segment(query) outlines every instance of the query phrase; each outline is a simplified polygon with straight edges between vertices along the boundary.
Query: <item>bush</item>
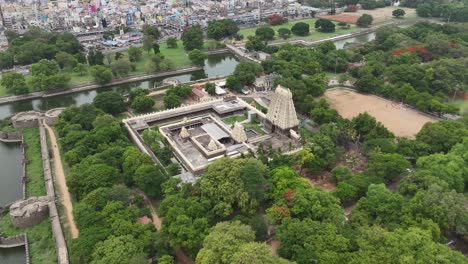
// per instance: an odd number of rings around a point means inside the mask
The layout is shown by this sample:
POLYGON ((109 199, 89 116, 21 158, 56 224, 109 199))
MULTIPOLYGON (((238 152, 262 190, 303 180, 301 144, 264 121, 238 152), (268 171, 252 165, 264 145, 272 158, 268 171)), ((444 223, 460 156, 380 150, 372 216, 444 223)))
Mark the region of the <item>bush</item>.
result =
POLYGON ((357 23, 358 26, 363 27, 367 27, 371 25, 373 21, 373 17, 371 15, 367 14, 363 14, 362 16, 358 18, 357 23))
POLYGON ((309 34, 310 28, 309 24, 303 22, 299 22, 295 24, 294 24, 292 28, 291 27, 291 32, 296 35, 301 36, 305 36, 309 34))

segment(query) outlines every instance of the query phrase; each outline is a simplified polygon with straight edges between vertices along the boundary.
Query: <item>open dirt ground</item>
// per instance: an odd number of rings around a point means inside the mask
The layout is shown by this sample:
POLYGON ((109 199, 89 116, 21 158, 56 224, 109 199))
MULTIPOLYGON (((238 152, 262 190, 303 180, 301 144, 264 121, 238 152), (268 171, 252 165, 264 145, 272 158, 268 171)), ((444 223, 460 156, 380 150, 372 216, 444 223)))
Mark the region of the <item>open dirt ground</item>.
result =
POLYGON ((413 138, 423 126, 426 122, 437 122, 437 119, 401 105, 401 104, 387 100, 377 96, 361 94, 350 90, 342 89, 333 89, 325 92, 324 97, 330 102, 332 107, 337 110, 342 117, 350 119, 361 113, 366 112, 373 116, 397 136, 413 138))
POLYGON ((374 19, 372 24, 377 24, 385 22, 388 22, 392 20, 396 20, 397 19, 392 17, 392 11, 399 8, 400 8, 406 11, 405 17, 410 18, 415 17, 416 15, 415 9, 410 8, 398 7, 386 7, 384 8, 380 8, 372 10, 367 10, 361 9, 356 12, 349 12, 340 14, 324 16, 321 16, 321 18, 325 18, 333 21, 350 23, 352 24, 356 24, 358 18, 364 13, 372 15, 374 19))

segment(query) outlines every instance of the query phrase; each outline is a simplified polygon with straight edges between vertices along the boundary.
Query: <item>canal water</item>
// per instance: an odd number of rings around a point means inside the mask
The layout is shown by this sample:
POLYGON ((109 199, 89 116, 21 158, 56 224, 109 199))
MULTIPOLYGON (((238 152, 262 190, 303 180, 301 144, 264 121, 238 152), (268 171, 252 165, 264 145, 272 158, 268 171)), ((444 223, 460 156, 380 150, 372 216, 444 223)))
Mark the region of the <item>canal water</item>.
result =
MULTIPOLYGON (((334 43, 337 49, 344 49, 345 44, 348 43, 360 43, 360 44, 369 42, 375 40, 376 35, 375 32, 373 32, 371 33, 354 37, 336 41, 334 41, 334 43)), ((396 26, 399 28, 406 28, 412 25, 414 23, 409 23, 407 24, 403 24, 396 26)))
MULTIPOLYGON (((165 77, 157 78, 145 81, 115 86, 99 90, 101 91, 110 89, 123 94, 139 87, 146 88, 152 88, 156 83, 160 83, 164 78, 174 78, 183 82, 193 81, 205 78, 221 76, 232 74, 236 66, 239 62, 235 56, 229 53, 223 54, 210 55, 205 61, 204 70, 198 71, 191 73, 165 77)), ((39 110, 44 111, 52 108, 61 107, 66 107, 74 105, 80 105, 92 102, 97 93, 97 90, 90 90, 81 92, 44 98, 20 101, 7 104, 0 105, 0 119, 3 119, 12 115, 18 112, 32 110, 39 110)))
POLYGON ((25 264, 26 262, 25 248, 23 247, 17 247, 15 248, 1 249, 0 252, 0 263, 3 264, 25 264))
MULTIPOLYGON (((16 200, 22 198, 22 185, 21 181, 22 173, 22 169, 21 160, 22 158, 20 145, 17 143, 6 143, 0 142, 0 169, 1 167, 0 176, 0 206, 3 206, 16 200)), ((1 260, 0 258, 0 263, 4 263, 1 260)))

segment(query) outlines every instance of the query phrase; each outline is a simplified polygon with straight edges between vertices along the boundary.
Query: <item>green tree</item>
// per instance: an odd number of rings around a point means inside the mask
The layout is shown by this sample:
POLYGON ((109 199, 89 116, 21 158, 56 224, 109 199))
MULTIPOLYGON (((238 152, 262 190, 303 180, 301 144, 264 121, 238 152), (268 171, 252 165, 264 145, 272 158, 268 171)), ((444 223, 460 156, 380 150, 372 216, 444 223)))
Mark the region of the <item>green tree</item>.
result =
POLYGON ((91 49, 88 53, 87 57, 89 65, 91 66, 96 65, 103 65, 104 63, 104 54, 99 50, 91 49))
POLYGON ((62 70, 63 69, 70 70, 74 68, 76 66, 77 62, 77 61, 74 56, 68 53, 64 52, 58 52, 55 57, 55 59, 62 70))
POLYGON ((423 17, 428 17, 432 16, 432 8, 431 4, 427 3, 422 3, 417 5, 416 10, 417 15, 423 17))
POLYGON ((341 182, 337 184, 334 194, 340 200, 342 204, 349 204, 349 203, 354 201, 358 198, 357 195, 357 188, 345 182, 341 182))
POLYGON ((160 33, 157 27, 155 26, 146 25, 145 24, 143 32, 145 34, 143 35, 150 36, 155 40, 159 38, 160 34, 160 33))
POLYGON ((205 82, 204 88, 206 92, 210 95, 215 96, 216 94, 216 85, 213 83, 207 82, 206 84, 205 82))
POLYGON ((219 40, 236 35, 239 30, 239 29, 236 23, 231 19, 224 19, 220 20, 215 20, 211 21, 208 23, 207 34, 208 38, 219 40))
POLYGON ((179 107, 182 103, 180 97, 176 95, 172 94, 168 95, 166 95, 163 97, 163 101, 166 108, 169 109, 179 107))
POLYGON ((165 182, 168 178, 161 169, 156 166, 152 165, 141 165, 135 172, 134 178, 135 184, 151 197, 156 198, 161 196, 162 192, 161 186, 163 182, 165 182))
POLYGON ((224 222, 218 223, 206 238, 203 243, 203 247, 198 254, 196 260, 197 263, 214 263, 227 264, 231 262, 235 253, 238 252, 240 247, 244 244, 254 241, 255 235, 253 231, 249 226, 241 224, 238 220, 235 222, 224 222))
POLYGON ((292 33, 290 29, 286 28, 279 28, 277 31, 279 36, 284 39, 288 39, 291 35, 291 33, 292 33))
POLYGON ((405 16, 406 12, 402 9, 396 9, 392 11, 392 16, 397 17, 395 18, 399 18, 405 16))
POLYGON ((184 48, 188 51, 195 49, 202 49, 203 45, 203 32, 200 26, 198 25, 196 26, 192 26, 186 29, 182 34, 181 38, 183 42, 184 48))
POLYGON ((141 95, 136 97, 135 97, 131 104, 131 108, 135 110, 137 112, 144 113, 142 112, 147 112, 153 109, 153 107, 155 103, 153 99, 151 97, 143 95, 141 95))
POLYGON ((466 164, 465 160, 461 157, 450 153, 446 154, 437 153, 429 156, 421 157, 417 160, 417 164, 418 172, 421 173, 434 176, 446 182, 451 190, 453 189, 461 193, 465 188, 465 183, 468 178, 468 173, 465 168, 466 164))
POLYGON ((302 174, 302 170, 305 168, 307 168, 313 170, 314 170, 315 158, 314 154, 311 153, 310 150, 304 149, 298 152, 294 155, 294 159, 296 163, 300 168, 300 172, 298 173, 302 174))
POLYGON ((226 80, 226 87, 227 87, 232 91, 240 92, 241 88, 242 90, 242 85, 240 81, 237 77, 230 75, 226 80))
POLYGON ((209 56, 205 53, 197 49, 194 49, 190 51, 188 56, 189 56, 190 61, 195 64, 200 65, 204 65, 205 61, 208 57, 209 56))
POLYGON ((372 155, 368 164, 368 169, 369 173, 383 179, 388 182, 395 180, 399 176, 405 173, 407 169, 411 167, 411 165, 402 155, 394 153, 389 154, 381 153, 376 153, 372 155))
POLYGON ((14 65, 14 54, 13 56, 12 52, 0 52, 0 70, 9 69, 13 67, 14 65))
POLYGON ((149 72, 157 72, 166 71, 172 69, 174 66, 172 62, 164 57, 162 54, 158 53, 159 54, 155 54, 151 55, 147 66, 149 72))
POLYGON ((0 83, 3 87, 5 87, 8 92, 16 95, 28 93, 29 91, 25 80, 24 75, 15 72, 11 72, 9 73, 4 73, 1 78, 0 83))
POLYGON ((291 29, 291 32, 296 35, 301 36, 305 36, 309 34, 309 24, 303 22, 299 22, 295 24, 294 24, 291 29))
POLYGON ((318 19, 315 23, 315 28, 322 32, 330 33, 335 31, 335 24, 329 20, 325 19, 318 19))
POLYGON ((177 39, 173 37, 169 37, 166 41, 167 47, 173 49, 178 47, 178 43, 177 39))
POLYGON ((323 42, 322 42, 316 46, 316 49, 322 53, 325 54, 331 51, 336 50, 336 48, 335 44, 331 41, 325 41, 323 42))
POLYGON ((87 70, 87 65, 82 63, 77 63, 74 69, 74 71, 78 73, 81 77, 82 76, 86 73, 87 73, 88 69, 87 70))
POLYGON ((93 100, 93 104, 98 108, 102 110, 107 113, 112 114, 114 115, 122 112, 125 111, 125 107, 124 100, 123 96, 122 96, 116 92, 111 91, 107 91, 107 92, 98 93, 94 99, 93 100))
POLYGON ((107 83, 111 82, 112 78, 112 71, 108 68, 104 66, 98 65, 94 65, 96 66, 91 67, 90 71, 91 77, 92 75, 95 81, 95 82, 101 85, 107 84, 107 83))
POLYGON ((102 242, 97 243, 94 251, 92 255, 93 261, 90 263, 95 264, 115 263, 117 264, 132 263, 131 260, 135 255, 139 255, 143 254, 143 249, 137 246, 137 241, 130 235, 116 236, 112 235, 109 238, 102 242))
POLYGON ((304 264, 309 263, 314 260, 320 263, 339 263, 339 254, 347 252, 350 247, 350 241, 339 233, 337 227, 333 224, 317 222, 310 219, 298 220, 300 219, 285 220, 283 224, 278 227, 277 234, 277 239, 282 241, 278 250, 279 256, 295 261, 300 264, 304 264))
POLYGON ((357 25, 361 27, 367 27, 371 25, 373 21, 373 17, 371 15, 367 14, 363 14, 363 15, 359 17, 357 21, 357 25))
POLYGON ((143 51, 140 47, 136 47, 132 46, 131 48, 130 46, 127 52, 129 57, 129 60, 132 62, 136 62, 140 60, 142 55, 143 51))
POLYGON ((125 59, 120 59, 122 60, 117 60, 112 62, 110 66, 111 69, 114 76, 119 77, 127 76, 134 66, 129 60, 125 59))
POLYGON ((426 123, 416 136, 417 141, 424 143, 430 146, 432 153, 443 152, 448 152, 452 147, 458 143, 462 142, 464 137, 468 136, 468 132, 465 126, 461 122, 451 121, 446 120, 434 123, 426 123))
POLYGON ((249 242, 240 246, 237 252, 233 255, 231 263, 236 264, 254 264, 258 263, 267 264, 284 264, 293 263, 289 261, 272 255, 271 256, 271 251, 267 245, 264 243, 249 242))
POLYGON ((152 36, 148 35, 144 35, 143 40, 143 44, 142 42, 143 49, 147 51, 148 55, 153 47, 153 43, 155 42, 155 40, 152 36))
POLYGON ((252 84, 255 80, 255 78, 259 76, 261 73, 263 69, 262 69, 261 65, 258 64, 254 62, 240 62, 236 67, 233 74, 239 80, 242 85, 248 85, 252 84))
POLYGON ((266 41, 262 40, 260 37, 256 36, 248 36, 248 39, 245 45, 245 48, 250 51, 261 51, 266 49, 267 45, 266 41))
POLYGON ((271 27, 265 26, 260 26, 262 27, 258 27, 255 32, 255 36, 259 37, 261 40, 266 41, 273 40, 274 38, 275 32, 271 27))
POLYGON ((266 186, 266 182, 265 177, 268 171, 267 168, 258 161, 250 159, 243 159, 235 160, 224 158, 216 161, 209 165, 206 170, 203 177, 200 181, 200 189, 202 196, 207 198, 212 203, 214 214, 224 217, 231 215, 235 208, 247 213, 254 211, 257 206, 261 204, 266 186))
POLYGON ((155 41, 152 45, 153 52, 156 54, 160 53, 160 45, 156 42, 155 41))

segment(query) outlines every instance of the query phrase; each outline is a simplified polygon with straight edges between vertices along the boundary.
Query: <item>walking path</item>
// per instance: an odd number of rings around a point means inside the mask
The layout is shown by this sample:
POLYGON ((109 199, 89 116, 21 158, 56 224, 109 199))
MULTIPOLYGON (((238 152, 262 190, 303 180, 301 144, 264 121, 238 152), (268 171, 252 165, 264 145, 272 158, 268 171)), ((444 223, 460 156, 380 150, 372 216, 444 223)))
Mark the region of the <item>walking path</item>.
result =
POLYGON ((67 220, 67 224, 70 229, 72 239, 78 238, 79 232, 74 221, 73 212, 73 207, 67 185, 63 168, 59 149, 57 145, 57 140, 54 131, 43 120, 43 123, 48 132, 50 139, 52 150, 53 151, 54 167, 55 183, 58 187, 59 192, 61 199, 61 201, 64 207, 67 220))
MULTIPOLYGON (((150 210, 153 220, 153 224, 155 228, 159 231, 161 230, 162 226, 162 222, 158 215, 157 214, 155 209, 151 201, 143 191, 139 190, 138 189, 138 193, 142 195, 144 199, 144 201, 146 205, 150 210)), ((180 249, 176 249, 175 252, 177 263, 186 264, 194 264, 194 262, 187 256, 185 252, 180 249)))

